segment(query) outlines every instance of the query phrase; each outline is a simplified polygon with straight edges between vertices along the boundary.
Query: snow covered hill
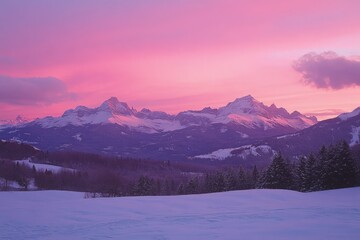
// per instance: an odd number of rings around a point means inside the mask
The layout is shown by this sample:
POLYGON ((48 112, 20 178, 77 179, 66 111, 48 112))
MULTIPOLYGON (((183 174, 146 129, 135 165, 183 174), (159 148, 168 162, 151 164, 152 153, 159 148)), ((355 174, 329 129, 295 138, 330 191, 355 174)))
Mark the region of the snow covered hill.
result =
POLYGON ((289 156, 301 155, 305 153, 316 152, 323 146, 333 145, 340 141, 345 140, 351 147, 360 144, 359 137, 360 139, 360 108, 358 108, 349 113, 342 114, 335 118, 326 120, 300 131, 295 134, 286 135, 281 137, 277 137, 264 140, 263 144, 268 144, 275 150, 281 150, 281 152, 289 156))
POLYGON ((353 240, 358 239, 360 232, 360 188, 345 189, 308 193, 301 193, 284 190, 251 190, 197 195, 154 197, 136 197, 84 199, 82 193, 61 191, 9 192, 0 192, 0 239, 104 239, 108 238, 117 239, 246 239, 267 239, 286 240, 290 239, 325 240, 340 239, 353 240))
POLYGON ((197 155, 199 156, 192 157, 194 158, 211 159, 222 160, 234 157, 242 159, 247 159, 249 156, 267 158, 271 158, 271 159, 275 156, 276 152, 270 146, 266 145, 252 146, 254 145, 246 145, 236 148, 224 149, 220 149, 209 154, 197 155))
POLYGON ((306 128, 295 133, 271 137, 266 137, 250 144, 239 145, 234 147, 228 148, 217 149, 214 151, 207 153, 193 156, 192 159, 213 159, 217 160, 234 159, 254 159, 258 158, 271 160, 276 152, 280 152, 288 158, 297 159, 302 155, 318 152, 321 147, 333 144, 333 145, 343 140, 347 141, 351 148, 360 144, 360 107, 351 112, 342 114, 335 118, 322 121, 308 128, 306 128))
POLYGON ((18 160, 14 162, 21 164, 19 165, 22 165, 23 164, 31 168, 34 167, 38 171, 50 171, 54 172, 69 171, 76 171, 73 169, 67 168, 59 166, 47 164, 41 163, 35 163, 30 160, 30 159, 27 159, 23 160, 18 160))

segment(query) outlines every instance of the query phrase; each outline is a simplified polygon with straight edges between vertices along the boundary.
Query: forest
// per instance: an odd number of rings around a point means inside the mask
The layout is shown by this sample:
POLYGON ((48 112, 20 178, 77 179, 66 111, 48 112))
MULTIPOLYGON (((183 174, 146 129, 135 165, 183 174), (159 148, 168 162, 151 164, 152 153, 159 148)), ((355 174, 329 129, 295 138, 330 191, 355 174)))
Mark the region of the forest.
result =
POLYGON ((76 152, 44 152, 37 150, 32 150, 25 144, 0 143, 0 177, 4 180, 0 190, 13 190, 9 182, 15 182, 25 190, 32 186, 40 190, 65 190, 85 192, 85 197, 107 197, 130 196, 194 194, 261 188, 270 189, 287 189, 305 192, 360 186, 359 161, 356 151, 352 151, 346 142, 342 141, 334 145, 320 148, 318 152, 303 156, 296 161, 290 162, 278 152, 269 165, 260 169, 255 165, 250 168, 243 168, 241 164, 228 166, 224 165, 207 165, 194 162, 160 161, 114 157, 76 152), (60 171, 44 170, 36 169, 35 165, 29 166, 13 159, 31 157, 33 163, 43 163, 65 167, 60 171))

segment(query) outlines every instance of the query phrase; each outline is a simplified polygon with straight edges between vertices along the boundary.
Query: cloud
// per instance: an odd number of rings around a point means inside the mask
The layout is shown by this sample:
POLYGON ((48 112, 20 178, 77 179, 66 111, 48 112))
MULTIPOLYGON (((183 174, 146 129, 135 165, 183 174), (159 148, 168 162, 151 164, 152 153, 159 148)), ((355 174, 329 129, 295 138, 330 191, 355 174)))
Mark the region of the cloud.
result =
POLYGON ((55 103, 73 99, 77 96, 73 93, 68 92, 65 84, 61 80, 51 77, 42 77, 20 78, 5 76, 0 75, 0 102, 3 103, 15 105, 49 105, 55 103))
POLYGON ((302 80, 307 84, 311 84, 318 88, 337 89, 347 88, 349 87, 360 86, 360 63, 359 58, 349 58, 340 56, 333 52, 324 52, 320 54, 313 53, 309 53, 301 57, 301 58, 294 62, 293 67, 296 71, 302 74, 302 80))
POLYGON ((345 110, 341 109, 322 109, 324 110, 319 110, 317 111, 304 113, 305 115, 310 116, 315 116, 321 118, 328 117, 332 117, 340 115, 342 113, 346 112, 345 110))

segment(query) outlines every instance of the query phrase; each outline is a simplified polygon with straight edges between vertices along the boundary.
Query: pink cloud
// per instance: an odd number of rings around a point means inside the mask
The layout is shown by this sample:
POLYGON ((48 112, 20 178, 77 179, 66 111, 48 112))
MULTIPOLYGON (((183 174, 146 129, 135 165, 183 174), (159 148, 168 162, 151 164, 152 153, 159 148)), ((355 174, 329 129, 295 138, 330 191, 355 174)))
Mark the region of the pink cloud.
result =
POLYGON ((295 70, 302 74, 302 78, 305 83, 313 85, 318 88, 326 88, 339 89, 356 86, 360 86, 360 61, 340 56, 333 52, 324 52, 320 54, 312 53, 306 54, 296 61, 293 66, 295 70))
POLYGON ((12 105, 48 105, 53 103, 60 102, 67 100, 74 99, 76 95, 67 91, 66 85, 61 81, 55 78, 50 77, 28 78, 17 78, 6 76, 0 76, 0 102, 12 105))

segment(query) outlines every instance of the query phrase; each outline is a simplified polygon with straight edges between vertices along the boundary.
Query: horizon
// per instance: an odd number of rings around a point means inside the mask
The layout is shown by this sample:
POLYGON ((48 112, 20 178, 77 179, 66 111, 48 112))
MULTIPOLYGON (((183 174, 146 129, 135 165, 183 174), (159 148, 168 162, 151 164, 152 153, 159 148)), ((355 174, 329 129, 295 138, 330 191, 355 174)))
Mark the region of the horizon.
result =
MULTIPOLYGON (((267 107, 269 107, 273 104, 274 105, 278 108, 282 108, 284 107, 277 105, 274 101, 270 104, 266 104, 250 94, 244 96, 242 96, 232 100, 232 101, 223 104, 218 106, 218 107, 209 106, 205 106, 195 109, 184 109, 183 111, 173 112, 168 112, 155 109, 151 109, 145 106, 136 108, 127 102, 122 100, 115 96, 112 96, 102 101, 96 105, 94 106, 79 105, 66 109, 64 109, 62 113, 58 115, 50 115, 39 117, 31 118, 27 118, 27 117, 20 114, 15 117, 16 118, 10 119, 0 119, 1 122, 1 120, 10 121, 15 120, 20 117, 22 119, 28 121, 33 121, 39 119, 41 119, 47 117, 60 117, 68 110, 72 110, 77 108, 78 107, 83 106, 92 109, 99 107, 104 103, 109 100, 113 98, 115 98, 118 102, 127 104, 129 108, 139 112, 145 109, 152 111, 159 111, 164 112, 171 115, 176 115, 182 112, 191 111, 200 111, 207 108, 216 109, 227 106, 229 104, 239 99, 243 99, 250 96, 252 98, 256 101, 263 104, 267 107)), ((322 118, 318 116, 313 115, 310 113, 306 113, 300 112, 301 114, 306 116, 309 117, 316 117, 317 121, 321 121, 333 118, 333 117, 329 118, 322 118)), ((294 112, 299 112, 298 110, 290 111, 288 111, 285 107, 285 109, 290 115, 294 112)), ((352 111, 346 112, 341 112, 335 116, 334 117, 336 117, 344 113, 349 113, 353 111, 354 109, 352 111)))
POLYGON ((13 1, 0 2, 0 30, 3 34, 0 43, 0 120, 13 120, 19 115, 32 119, 48 116, 59 116, 65 111, 80 105, 95 107, 113 95, 137 109, 143 108, 175 114, 182 111, 223 106, 237 98, 250 94, 267 106, 273 103, 284 108, 289 112, 298 111, 303 114, 315 116, 320 120, 332 118, 344 112, 350 112, 360 106, 360 58, 359 54, 360 30, 359 1, 293 1, 287 4, 277 0, 271 2, 226 0, 220 1, 187 0, 179 1, 109 1, 105 2, 91 1, 13 1))

